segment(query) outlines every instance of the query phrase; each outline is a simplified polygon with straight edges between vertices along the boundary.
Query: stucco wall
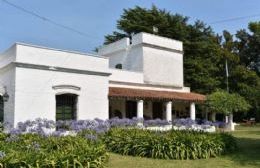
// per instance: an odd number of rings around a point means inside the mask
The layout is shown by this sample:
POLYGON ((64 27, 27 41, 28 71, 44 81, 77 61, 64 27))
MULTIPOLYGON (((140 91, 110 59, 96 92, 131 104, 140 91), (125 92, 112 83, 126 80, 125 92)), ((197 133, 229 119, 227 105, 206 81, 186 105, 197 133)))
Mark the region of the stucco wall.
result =
POLYGON ((29 119, 44 118, 55 120, 56 106, 55 95, 63 93, 72 93, 78 95, 77 110, 77 119, 92 119, 97 118, 104 119, 108 118, 108 87, 109 80, 108 59, 106 58, 89 55, 73 52, 47 48, 17 43, 0 57, 0 76, 1 86, 7 86, 7 91, 10 97, 8 102, 5 103, 4 121, 15 125, 20 121, 24 121, 29 119), (58 85, 72 85, 80 88, 80 90, 76 90, 69 87, 67 88, 52 88, 58 85), (55 67, 61 67, 56 69, 55 67))
POLYGON ((111 68, 115 68, 117 64, 122 64, 123 69, 126 69, 125 61, 126 57, 127 56, 126 51, 122 50, 124 51, 119 51, 114 53, 110 55, 106 55, 109 57, 109 67, 111 68))
POLYGON ((70 68, 73 69, 88 70, 102 72, 107 72, 108 70, 108 59, 103 57, 100 57, 92 55, 78 53, 54 49, 50 49, 42 47, 24 44, 19 44, 19 42, 16 46, 16 60, 17 62, 33 64, 40 65, 44 65, 56 67, 70 68))
POLYGON ((143 52, 144 80, 145 83, 155 84, 162 85, 170 85, 178 87, 183 87, 183 58, 182 54, 164 50, 160 50, 150 47, 143 47, 143 52))
POLYGON ((124 50, 128 47, 126 46, 129 46, 130 42, 129 38, 124 38, 122 39, 117 41, 113 43, 106 45, 103 46, 98 49, 98 53, 101 55, 110 55, 112 53, 117 52, 123 50, 124 50))
POLYGON ((129 40, 129 38, 125 38, 123 39, 118 41, 114 43, 107 45, 106 45, 99 49, 98 54, 99 54, 108 58, 109 58, 109 67, 114 69, 117 64, 122 64, 122 69, 126 70, 142 72, 143 70, 143 60, 142 53, 143 55, 142 47, 140 46, 136 46, 130 45, 129 40))
POLYGON ((123 64, 126 69, 132 71, 143 72, 143 50, 142 46, 138 45, 131 45, 128 50, 127 57, 126 55, 125 62, 123 64))
POLYGON ((139 33, 132 36, 132 43, 130 43, 128 38, 125 38, 114 43, 104 46, 100 48, 99 53, 100 54, 109 58, 109 67, 114 68, 116 64, 122 64, 122 68, 125 70, 140 72, 143 72, 144 78, 143 83, 172 86, 179 87, 183 87, 183 46, 182 42, 175 40, 146 33, 139 33))
POLYGON ((110 81, 126 82, 135 83, 143 83, 143 73, 139 72, 128 71, 124 70, 116 69, 110 69, 111 74, 109 78, 110 81))
POLYGON ((93 118, 108 119, 108 77, 101 76, 97 76, 82 74, 67 73, 33 69, 21 68, 17 68, 16 73, 16 82, 15 111, 15 123, 29 119, 42 118, 47 118, 55 121, 56 107, 55 94, 68 93, 73 93, 78 95, 77 119, 95 119, 93 118), (71 85, 75 86, 80 87, 80 90, 69 89, 54 89, 52 88, 57 85, 71 85))
POLYGON ((15 55, 16 57, 16 45, 12 45, 9 49, 7 49, 4 53, 0 54, 0 69, 6 66, 12 62, 14 62, 16 58, 15 55))
POLYGON ((149 45, 157 46, 170 49, 181 51, 183 50, 183 45, 181 41, 176 40, 160 36, 143 32, 137 34, 132 37, 132 45, 145 44, 151 44, 149 45))

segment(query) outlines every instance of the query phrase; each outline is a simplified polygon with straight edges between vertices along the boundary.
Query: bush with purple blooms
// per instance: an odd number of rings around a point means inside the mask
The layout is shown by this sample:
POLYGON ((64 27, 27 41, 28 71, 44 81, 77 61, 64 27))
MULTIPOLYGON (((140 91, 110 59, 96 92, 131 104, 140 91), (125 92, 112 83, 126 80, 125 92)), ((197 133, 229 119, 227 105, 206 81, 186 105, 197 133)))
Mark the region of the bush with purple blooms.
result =
POLYGON ((235 140, 231 135, 223 134, 209 134, 201 132, 187 131, 150 131, 143 128, 149 127, 161 127, 168 126, 172 124, 176 126, 185 126, 188 128, 195 124, 207 126, 217 124, 207 121, 201 120, 195 121, 188 119, 179 119, 175 120, 171 123, 167 121, 158 119, 154 120, 144 120, 136 118, 130 119, 124 119, 114 118, 105 121, 100 119, 71 121, 58 121, 56 122, 44 119, 37 119, 33 121, 27 121, 18 123, 17 128, 12 128, 9 124, 4 124, 5 130, 0 133, 0 167, 79 167, 103 167, 108 158, 107 150, 117 153, 138 156, 168 159, 196 159, 214 157, 223 153, 231 151, 235 149, 235 140), (142 121, 143 125, 139 125, 142 121))
POLYGON ((176 119, 172 122, 167 121, 159 119, 151 120, 145 120, 137 118, 129 119, 125 118, 121 119, 117 118, 111 118, 113 119, 105 120, 96 119, 92 120, 81 120, 61 121, 53 122, 55 121, 44 119, 37 119, 33 121, 28 120, 24 122, 19 122, 16 128, 12 128, 6 124, 5 125, 7 133, 14 134, 33 133, 39 134, 45 136, 59 136, 71 134, 76 134, 82 131, 88 130, 93 131, 97 133, 103 133, 107 132, 110 128, 119 127, 140 127, 144 128, 149 127, 161 127, 168 126, 172 124, 179 127, 183 126, 190 129, 193 125, 199 125, 203 128, 209 126, 224 127, 226 123, 220 122, 213 122, 205 120, 197 120, 195 121, 188 118, 184 119, 176 119), (144 123, 141 126, 140 123, 144 123))
POLYGON ((0 135, 0 167, 66 167, 104 167, 108 159, 108 154, 104 144, 102 142, 95 139, 94 135, 85 137, 77 136, 74 137, 70 136, 55 137, 55 136, 44 137, 40 135, 36 134, 22 134, 18 135, 0 135))
POLYGON ((201 128, 205 127, 206 128, 208 126, 215 126, 217 128, 224 128, 226 125, 226 123, 221 121, 218 121, 214 122, 203 119, 204 120, 200 119, 192 120, 189 118, 179 118, 181 119, 176 119, 173 121, 173 125, 179 127, 183 126, 187 128, 192 128, 192 126, 200 126, 201 128))

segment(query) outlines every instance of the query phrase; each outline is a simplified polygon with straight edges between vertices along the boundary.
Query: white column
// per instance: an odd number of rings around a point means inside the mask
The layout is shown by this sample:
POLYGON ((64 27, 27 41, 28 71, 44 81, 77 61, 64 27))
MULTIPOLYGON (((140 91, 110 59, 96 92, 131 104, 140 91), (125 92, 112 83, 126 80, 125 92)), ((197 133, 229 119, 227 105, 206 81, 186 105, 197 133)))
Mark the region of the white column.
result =
POLYGON ((225 123, 228 123, 229 121, 229 116, 227 114, 225 117, 225 123))
POLYGON ((235 129, 235 127, 233 121, 233 115, 231 112, 229 115, 229 121, 228 125, 229 125, 231 131, 234 131, 235 129))
POLYGON ((196 112, 195 107, 195 103, 193 102, 191 102, 190 107, 190 117, 193 121, 194 120, 196 119, 196 115, 195 110, 196 112))
POLYGON ((168 121, 172 121, 172 102, 170 101, 166 103, 166 120, 168 121))
POLYGON ((137 118, 143 118, 143 100, 138 100, 137 103, 137 118))

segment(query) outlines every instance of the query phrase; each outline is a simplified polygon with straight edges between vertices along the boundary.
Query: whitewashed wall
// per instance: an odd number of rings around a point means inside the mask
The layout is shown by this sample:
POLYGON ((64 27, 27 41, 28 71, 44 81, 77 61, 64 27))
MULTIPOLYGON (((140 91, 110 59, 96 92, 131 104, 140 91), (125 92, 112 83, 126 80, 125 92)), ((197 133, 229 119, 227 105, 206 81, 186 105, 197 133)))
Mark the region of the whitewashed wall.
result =
POLYGON ((32 69, 21 68, 17 68, 16 73, 16 85, 15 108, 15 123, 29 119, 42 118, 47 118, 55 121, 56 107, 55 95, 63 93, 72 93, 78 95, 77 119, 95 119, 93 118, 108 119, 108 81, 107 77, 101 76, 97 76, 82 74, 66 73, 32 69), (52 87, 57 85, 71 85, 75 86, 80 87, 79 91, 71 89, 53 89, 52 87))
POLYGON ((17 55, 16 58, 16 62, 33 64, 38 65, 44 65, 56 67, 68 68, 73 69, 86 70, 102 72, 107 72, 108 70, 108 59, 106 58, 94 55, 89 55, 75 52, 59 50, 57 49, 52 49, 36 46, 19 43, 17 43, 16 51, 17 55))
POLYGON ((144 82, 146 83, 162 85, 170 85, 178 87, 183 87, 183 58, 182 54, 172 52, 168 51, 164 51, 156 49, 149 47, 143 47, 144 55, 143 53, 144 67, 144 82))
POLYGON ((110 69, 111 75, 109 78, 110 81, 124 82, 135 83, 143 83, 143 73, 139 72, 128 71, 119 69, 110 69))
POLYGON ((163 47, 165 48, 172 49, 180 51, 184 50, 183 49, 183 45, 181 41, 176 40, 160 36, 152 34, 142 32, 137 34, 132 37, 132 43, 133 45, 137 45, 142 43, 145 44, 149 44, 155 46, 163 47))
POLYGON ((132 37, 132 43, 130 44, 126 38, 116 42, 100 48, 99 53, 100 54, 109 58, 110 68, 114 68, 116 64, 122 64, 123 69, 126 70, 139 72, 143 72, 144 77, 143 83, 159 85, 173 86, 178 87, 183 87, 183 47, 182 42, 175 40, 146 33, 138 33, 132 37), (118 45, 118 47, 114 46, 118 45))
POLYGON ((58 50, 24 44, 16 44, 12 49, 5 53, 5 55, 9 55, 9 62, 2 58, 0 62, 0 79, 3 86, 7 86, 8 93, 10 97, 9 101, 5 103, 5 110, 4 118, 5 122, 9 122, 15 125, 21 121, 38 118, 45 118, 55 120, 56 110, 56 106, 55 95, 63 93, 72 93, 78 95, 77 114, 77 119, 92 119, 97 118, 104 119, 108 119, 108 96, 109 82, 108 59, 79 53, 62 51, 58 50), (58 85, 72 85, 80 88, 80 90, 76 90, 69 88, 55 89, 52 87, 58 85), (67 70, 66 72, 53 68, 54 67, 59 67, 67 70), (79 70, 81 73, 70 72, 70 70, 79 70), (42 69, 42 65, 49 67, 49 68, 42 69))

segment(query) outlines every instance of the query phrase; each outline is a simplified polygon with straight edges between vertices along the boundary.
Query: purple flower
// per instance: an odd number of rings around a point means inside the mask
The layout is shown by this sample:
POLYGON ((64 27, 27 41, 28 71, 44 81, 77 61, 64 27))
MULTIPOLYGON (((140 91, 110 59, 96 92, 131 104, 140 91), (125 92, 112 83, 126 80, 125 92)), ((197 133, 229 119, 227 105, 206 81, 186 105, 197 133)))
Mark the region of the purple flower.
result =
POLYGON ((175 119, 173 122, 174 125, 179 126, 191 127, 193 125, 197 124, 196 121, 193 120, 189 118, 183 119, 185 118, 180 118, 182 119, 175 119))
POLYGON ((17 135, 22 134, 22 131, 19 129, 14 128, 10 129, 8 133, 11 135, 17 135))

